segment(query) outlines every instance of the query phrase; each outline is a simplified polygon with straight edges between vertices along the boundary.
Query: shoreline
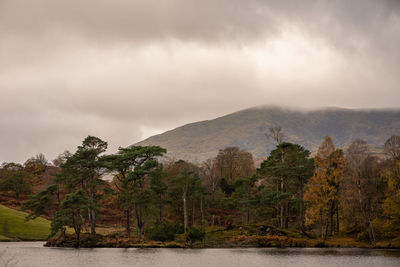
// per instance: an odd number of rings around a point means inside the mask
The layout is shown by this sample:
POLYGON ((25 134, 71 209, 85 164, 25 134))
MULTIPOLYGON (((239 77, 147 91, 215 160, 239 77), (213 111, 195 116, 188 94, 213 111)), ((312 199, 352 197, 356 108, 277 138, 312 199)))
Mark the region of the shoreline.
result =
POLYGON ((43 243, 43 247, 50 248, 67 248, 80 249, 103 248, 126 248, 149 249, 184 249, 195 250, 218 249, 261 249, 265 248, 284 249, 349 249, 372 250, 400 250, 400 246, 342 246, 330 246, 318 247, 308 246, 304 247, 298 246, 259 246, 182 246, 179 245, 175 246, 170 246, 166 244, 157 245, 139 244, 132 244, 116 246, 101 246, 103 245, 95 246, 82 246, 78 247, 74 246, 52 246, 46 245, 46 241, 40 240, 39 242, 38 240, 34 241, 30 240, 31 241, 0 241, 0 244, 37 243, 43 243))
POLYGON ((301 239, 290 237, 268 236, 245 236, 235 237, 230 240, 222 240, 218 242, 209 240, 185 243, 185 242, 174 241, 166 242, 146 240, 141 240, 137 238, 115 238, 108 236, 84 234, 79 243, 72 234, 64 237, 59 236, 45 241, 44 247, 57 247, 80 248, 172 248, 195 249, 222 248, 220 249, 241 248, 347 248, 370 249, 400 249, 400 243, 386 240, 378 242, 374 245, 362 242, 347 243, 340 239, 330 239, 322 243, 317 239, 301 239))

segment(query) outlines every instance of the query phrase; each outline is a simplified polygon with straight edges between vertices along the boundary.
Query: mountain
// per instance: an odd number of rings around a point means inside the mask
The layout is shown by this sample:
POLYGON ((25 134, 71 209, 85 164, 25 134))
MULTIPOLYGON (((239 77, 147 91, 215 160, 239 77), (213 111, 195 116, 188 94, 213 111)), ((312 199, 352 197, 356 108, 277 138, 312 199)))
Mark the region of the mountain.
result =
POLYGON ((275 146, 274 142, 266 137, 269 126, 281 126, 286 137, 284 140, 302 145, 311 151, 316 151, 326 135, 331 135, 336 147, 343 148, 357 138, 361 138, 373 146, 381 147, 388 138, 395 134, 400 134, 400 110, 358 110, 335 108, 330 108, 308 111, 303 111, 273 107, 257 107, 244 110, 211 120, 202 121, 188 124, 149 138, 135 145, 158 145, 166 148, 168 152, 167 156, 171 158, 188 160, 194 162, 201 162, 211 157, 215 157, 219 150, 229 146, 236 146, 253 154, 255 158, 265 157, 275 146))

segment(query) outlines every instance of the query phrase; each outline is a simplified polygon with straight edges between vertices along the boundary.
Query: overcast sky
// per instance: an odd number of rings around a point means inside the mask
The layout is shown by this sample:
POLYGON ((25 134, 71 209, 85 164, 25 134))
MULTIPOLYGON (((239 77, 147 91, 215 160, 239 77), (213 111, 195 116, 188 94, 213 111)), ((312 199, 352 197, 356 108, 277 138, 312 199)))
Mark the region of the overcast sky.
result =
POLYGON ((42 152, 50 160, 66 149, 73 151, 87 135, 95 135, 109 142, 110 152, 115 151, 118 146, 127 146, 151 135, 191 122, 218 117, 248 107, 271 104, 304 108, 330 106, 353 108, 400 108, 400 0, 291 1, 215 0, 62 0, 0 0, 0 162, 11 161, 23 162, 29 157, 42 152))

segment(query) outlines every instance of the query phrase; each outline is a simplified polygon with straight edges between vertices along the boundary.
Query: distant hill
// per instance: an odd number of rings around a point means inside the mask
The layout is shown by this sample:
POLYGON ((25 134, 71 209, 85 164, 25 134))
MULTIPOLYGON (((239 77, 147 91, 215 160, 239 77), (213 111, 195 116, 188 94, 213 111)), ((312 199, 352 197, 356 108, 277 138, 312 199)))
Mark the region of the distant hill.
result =
POLYGON ((301 111, 272 107, 258 107, 244 110, 211 120, 202 121, 188 124, 149 138, 135 145, 158 145, 166 148, 168 152, 167 157, 187 160, 195 162, 201 162, 216 155, 218 150, 230 146, 237 146, 244 150, 251 152, 255 158, 265 157, 275 146, 274 142, 266 137, 269 126, 281 126, 286 136, 285 141, 297 143, 312 151, 316 151, 326 135, 331 135, 336 146, 342 148, 348 145, 357 138, 361 138, 373 146, 379 148, 392 134, 400 134, 400 110, 358 110, 335 108, 331 108, 309 111, 301 111))

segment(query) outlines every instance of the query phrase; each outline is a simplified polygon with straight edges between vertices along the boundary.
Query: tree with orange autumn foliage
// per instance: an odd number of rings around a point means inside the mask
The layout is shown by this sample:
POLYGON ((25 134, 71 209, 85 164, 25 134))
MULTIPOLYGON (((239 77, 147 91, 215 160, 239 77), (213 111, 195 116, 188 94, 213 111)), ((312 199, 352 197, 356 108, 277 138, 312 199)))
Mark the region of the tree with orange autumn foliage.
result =
POLYGON ((308 203, 309 206, 306 212, 306 225, 320 224, 320 236, 324 242, 328 235, 332 235, 333 230, 339 231, 339 215, 338 217, 339 205, 338 197, 339 190, 339 186, 343 176, 344 164, 345 163, 342 150, 335 149, 334 145, 330 136, 327 136, 322 144, 319 148, 316 156, 314 160, 314 166, 315 168, 313 176, 308 183, 304 198, 308 203), (334 218, 336 214, 336 223, 334 218))

